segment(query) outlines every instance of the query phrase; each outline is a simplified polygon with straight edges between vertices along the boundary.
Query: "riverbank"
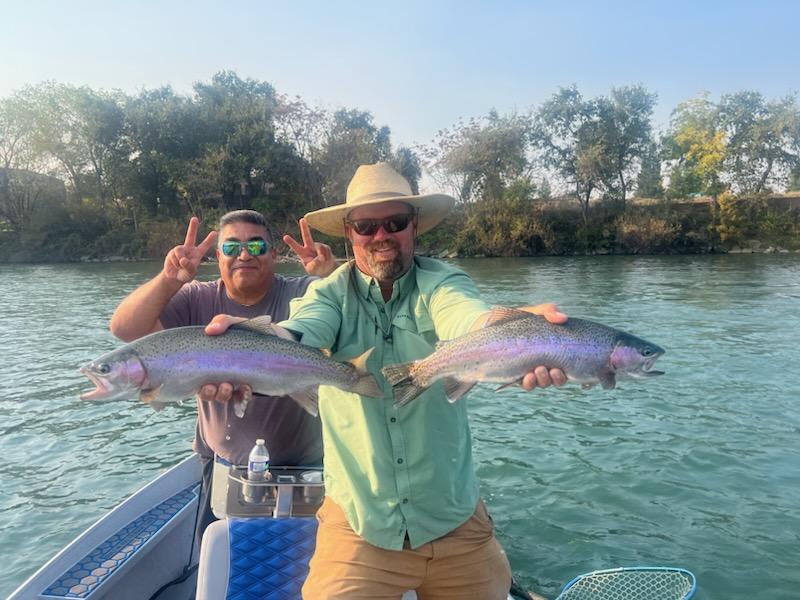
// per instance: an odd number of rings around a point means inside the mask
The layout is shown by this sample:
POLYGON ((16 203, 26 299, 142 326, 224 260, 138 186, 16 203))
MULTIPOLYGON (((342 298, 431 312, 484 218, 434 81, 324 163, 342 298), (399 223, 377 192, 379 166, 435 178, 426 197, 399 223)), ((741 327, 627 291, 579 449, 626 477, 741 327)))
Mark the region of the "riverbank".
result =
MULTIPOLYGON (((585 216, 572 198, 471 204, 458 204, 441 226, 418 237, 418 254, 440 258, 456 258, 612 255, 616 256, 770 253, 791 253, 800 251, 800 197, 786 195, 754 198, 738 198, 723 194, 715 201, 710 198, 694 198, 683 200, 630 198, 624 207, 609 201, 594 201, 585 216)), ((96 222, 90 230, 75 222, 60 222, 57 230, 49 228, 22 232, 0 231, 0 263, 137 262, 141 260, 162 260, 168 251, 183 239, 188 215, 178 217, 138 222, 135 230, 129 222, 96 222)), ((346 256, 342 238, 332 238, 316 233, 315 240, 330 244, 336 256, 346 256)), ((298 237, 296 221, 288 220, 281 230, 298 237)), ((277 248, 285 261, 292 258, 287 247, 278 241, 277 248)), ((204 224, 213 224, 217 219, 206 216, 204 224)))

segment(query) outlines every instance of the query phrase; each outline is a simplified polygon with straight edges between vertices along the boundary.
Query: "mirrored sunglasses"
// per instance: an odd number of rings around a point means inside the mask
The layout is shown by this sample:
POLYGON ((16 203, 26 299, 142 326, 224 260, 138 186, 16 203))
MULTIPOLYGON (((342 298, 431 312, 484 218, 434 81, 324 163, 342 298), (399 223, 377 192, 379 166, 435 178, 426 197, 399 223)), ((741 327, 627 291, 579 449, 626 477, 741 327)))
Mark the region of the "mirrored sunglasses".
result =
POLYGON ((268 249, 267 241, 259 238, 246 241, 246 242, 235 241, 231 240, 225 241, 221 244, 221 250, 224 255, 231 257, 239 255, 244 247, 251 256, 260 256, 266 253, 268 249))

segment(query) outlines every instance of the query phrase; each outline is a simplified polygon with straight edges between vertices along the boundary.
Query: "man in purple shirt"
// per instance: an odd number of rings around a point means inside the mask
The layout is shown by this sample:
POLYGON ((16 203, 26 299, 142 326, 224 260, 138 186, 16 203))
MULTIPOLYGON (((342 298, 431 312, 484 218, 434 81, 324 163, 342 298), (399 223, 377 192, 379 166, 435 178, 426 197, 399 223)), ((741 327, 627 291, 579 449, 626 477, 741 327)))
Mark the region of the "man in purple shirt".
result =
MULTIPOLYGON (((181 326, 206 325, 219 313, 248 318, 270 314, 275 322, 288 318, 290 300, 303 294, 314 277, 284 277, 274 272, 276 254, 264 215, 254 211, 241 210, 228 213, 220 219, 218 231, 213 231, 200 243, 196 244, 199 222, 194 216, 190 221, 184 243, 170 250, 165 259, 162 271, 123 300, 115 311, 110 323, 111 333, 126 342, 163 329, 181 326), (215 245, 220 279, 199 283, 195 278, 203 256, 215 245)), ((197 531, 198 543, 207 525, 215 519, 210 508, 210 487, 214 453, 232 464, 245 464, 257 437, 265 439, 272 465, 320 465, 322 461, 321 421, 303 410, 296 402, 284 397, 257 396, 250 402, 251 390, 246 386, 236 389, 228 382, 203 386, 198 397, 198 418, 193 448, 201 456, 203 475, 197 531)), ((335 270, 336 262, 328 246, 312 242, 307 225, 301 224, 304 246, 287 236, 285 240, 301 259, 308 274, 324 276, 335 270)))

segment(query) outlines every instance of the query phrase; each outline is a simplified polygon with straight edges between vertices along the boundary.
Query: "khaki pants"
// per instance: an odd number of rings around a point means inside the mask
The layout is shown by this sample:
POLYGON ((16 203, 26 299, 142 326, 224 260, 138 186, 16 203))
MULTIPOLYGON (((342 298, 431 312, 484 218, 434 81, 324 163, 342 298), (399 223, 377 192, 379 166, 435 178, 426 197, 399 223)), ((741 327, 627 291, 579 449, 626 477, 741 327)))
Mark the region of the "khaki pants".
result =
POLYGON ((310 572, 302 591, 304 600, 399 600, 405 591, 416 590, 420 600, 506 600, 511 582, 510 567, 506 556, 493 534, 493 523, 482 501, 478 502, 475 512, 469 520, 445 536, 412 550, 407 541, 403 551, 385 550, 369 544, 352 530, 341 508, 327 497, 317 513, 319 525, 315 552, 310 563, 310 572))

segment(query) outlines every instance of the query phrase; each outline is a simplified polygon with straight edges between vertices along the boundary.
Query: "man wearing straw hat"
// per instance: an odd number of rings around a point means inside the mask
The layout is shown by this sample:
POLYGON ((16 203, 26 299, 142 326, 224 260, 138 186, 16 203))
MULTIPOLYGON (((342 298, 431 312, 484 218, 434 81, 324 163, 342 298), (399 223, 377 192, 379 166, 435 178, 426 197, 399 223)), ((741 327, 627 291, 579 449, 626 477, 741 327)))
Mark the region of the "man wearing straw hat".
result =
MULTIPOLYGON (((455 199, 441 194, 413 195, 407 181, 385 163, 360 166, 348 187, 346 203, 306 214, 307 225, 330 235, 346 237, 351 243, 355 260, 343 265, 325 279, 312 283, 304 296, 292 301, 290 319, 279 324, 307 345, 330 349, 334 358, 345 360, 374 347, 367 366, 384 388, 384 400, 366 398, 326 386, 320 387, 320 415, 323 427, 326 498, 318 513, 317 545, 303 593, 305 599, 399 599, 405 590, 415 589, 423 600, 454 599, 505 600, 512 580, 507 558, 493 535, 493 524, 479 495, 479 484, 473 463, 466 402, 448 403, 441 386, 434 386, 402 409, 394 405, 391 386, 381 377, 381 366, 421 359, 432 352, 437 341, 454 338, 482 326, 491 308, 482 301, 475 285, 465 273, 440 261, 414 256, 415 236, 437 226, 452 208, 455 199)), ((564 372, 534 366, 522 383, 526 390, 566 382, 564 372)), ((553 305, 542 305, 537 311, 554 323, 567 320, 553 305)), ((209 327, 210 334, 226 326, 224 319, 209 327)))

